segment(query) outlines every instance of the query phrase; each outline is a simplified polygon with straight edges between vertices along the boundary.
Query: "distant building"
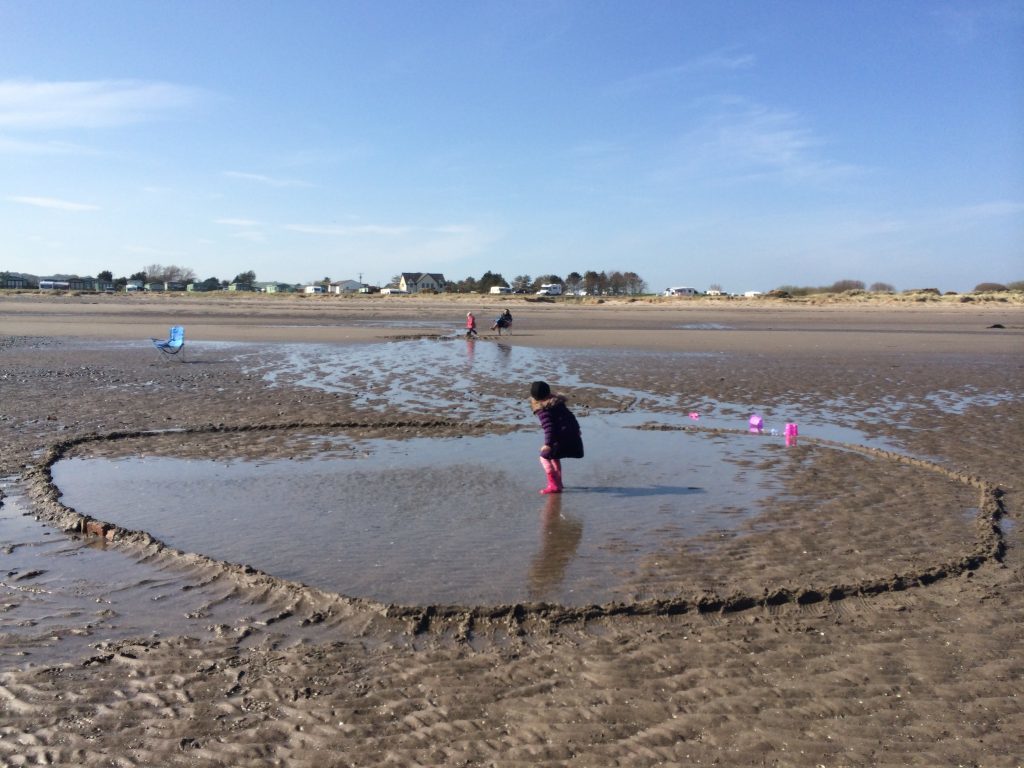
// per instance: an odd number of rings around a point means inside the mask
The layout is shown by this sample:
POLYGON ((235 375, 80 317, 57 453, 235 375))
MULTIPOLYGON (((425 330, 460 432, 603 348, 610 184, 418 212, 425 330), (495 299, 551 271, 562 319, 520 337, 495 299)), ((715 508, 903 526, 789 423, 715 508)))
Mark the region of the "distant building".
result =
POLYGON ((308 295, 323 294, 325 291, 323 285, 319 284, 313 284, 304 286, 303 293, 308 295))
POLYGON ((447 283, 442 273, 402 273, 399 285, 398 287, 403 291, 409 293, 430 292, 441 293, 447 290, 447 283))
POLYGON ((78 292, 101 292, 114 290, 114 285, 112 281, 102 280, 90 277, 70 277, 66 278, 43 278, 39 280, 39 290, 66 290, 78 292))
POLYGON ((29 284, 27 278, 19 275, 5 275, 1 281, 0 279, 0 288, 11 289, 23 289, 28 288, 29 284))
POLYGON ((331 282, 328 287, 328 292, 334 294, 342 294, 359 292, 363 288, 364 284, 358 281, 352 279, 331 282))
POLYGON ((229 284, 228 289, 229 291, 242 292, 252 292, 254 289, 253 284, 245 282, 235 282, 229 284))
POLYGON ((681 286, 677 287, 667 288, 662 295, 671 297, 674 296, 685 296, 692 297, 698 295, 698 292, 692 287, 681 286))

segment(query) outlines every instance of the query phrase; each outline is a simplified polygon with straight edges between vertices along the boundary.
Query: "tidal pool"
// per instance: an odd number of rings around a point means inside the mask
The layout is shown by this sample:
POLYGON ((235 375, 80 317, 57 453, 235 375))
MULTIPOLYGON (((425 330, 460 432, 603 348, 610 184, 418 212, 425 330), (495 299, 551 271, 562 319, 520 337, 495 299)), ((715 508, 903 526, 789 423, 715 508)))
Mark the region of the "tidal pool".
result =
MULTIPOLYGON (((445 338, 356 345, 288 344, 235 348, 232 353, 248 372, 259 374, 270 386, 313 387, 349 398, 357 410, 399 415, 409 413, 494 425, 496 433, 484 436, 369 440, 329 434, 308 436, 316 451, 291 451, 291 436, 271 432, 234 439, 272 442, 278 458, 243 460, 232 457, 253 454, 250 444, 218 452, 203 450, 146 456, 144 445, 131 447, 127 458, 82 457, 63 460, 52 468, 65 503, 82 513, 130 529, 147 531, 172 547, 254 567, 278 577, 347 595, 400 604, 485 604, 544 601, 575 605, 634 599, 641 588, 645 597, 676 596, 658 591, 686 588, 678 583, 642 581, 659 557, 735 535, 786 493, 780 470, 801 459, 777 436, 787 421, 799 422, 801 436, 890 448, 883 440, 870 440, 846 422, 859 404, 843 402, 750 404, 691 399, 687 393, 649 392, 592 381, 583 372, 592 361, 584 351, 516 347, 509 340, 445 338), (565 462, 566 494, 546 497, 537 493, 544 479, 536 459, 541 436, 523 395, 528 381, 548 379, 577 405, 587 448, 586 459, 565 462), (682 426, 744 431, 751 413, 763 414, 765 435, 677 430, 682 426), (675 427, 673 431, 635 429, 642 424, 675 427)), ((707 354, 601 351, 601 363, 615 368, 700 365, 707 354)))
POLYGON ((539 436, 533 430, 477 437, 364 440, 342 454, 307 460, 218 461, 159 457, 64 459, 53 467, 54 481, 63 493, 62 501, 82 513, 134 530, 145 530, 172 547, 226 561, 248 564, 275 576, 351 596, 403 604, 489 604, 536 601, 581 605, 628 598, 623 586, 644 559, 711 531, 729 531, 760 510, 762 502, 782 490, 769 465, 788 459, 781 438, 632 429, 609 417, 583 419, 586 459, 564 461, 565 494, 540 496, 544 478, 536 458, 539 436))

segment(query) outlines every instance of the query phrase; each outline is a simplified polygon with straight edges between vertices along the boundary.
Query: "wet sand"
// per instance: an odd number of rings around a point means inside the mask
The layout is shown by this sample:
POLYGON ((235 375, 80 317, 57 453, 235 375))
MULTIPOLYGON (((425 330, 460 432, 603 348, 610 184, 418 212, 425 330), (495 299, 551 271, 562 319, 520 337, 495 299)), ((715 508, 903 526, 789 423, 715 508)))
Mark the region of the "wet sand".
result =
MULTIPOLYGON (((620 394, 633 389, 677 399, 683 411, 713 400, 769 408, 784 402, 832 415, 897 450, 833 450, 809 442, 776 467, 787 491, 736 535, 692 539, 634 578, 635 599, 589 607, 549 605, 392 605, 321 591, 169 547, 64 510, 48 483, 48 463, 75 451, 139 441, 150 451, 276 455, 281 429, 328 425, 365 438, 496 433, 501 428, 453 407, 379 410, 360 399, 283 380, 272 385, 213 342, 260 346, 281 342, 348 344, 454 336, 468 307, 485 320, 503 304, 493 300, 192 300, 170 297, 10 297, 0 297, 0 477, 4 477, 0 546, 4 559, 0 621, 0 760, 5 764, 252 766, 291 765, 1021 765, 1024 708, 1018 685, 1024 671, 1024 576, 1019 525, 1024 467, 1024 309, 1014 304, 888 305, 671 302, 570 306, 514 300, 513 344, 544 350, 585 350, 574 365, 589 387, 572 395, 591 408, 625 413, 639 405, 620 394), (177 322, 189 328, 185 362, 159 359, 146 341, 177 322), (686 366, 672 353, 702 353, 686 366), (977 511, 969 520, 952 512, 964 505, 977 511)), ((519 399, 523 381, 492 384, 487 397, 519 399)))

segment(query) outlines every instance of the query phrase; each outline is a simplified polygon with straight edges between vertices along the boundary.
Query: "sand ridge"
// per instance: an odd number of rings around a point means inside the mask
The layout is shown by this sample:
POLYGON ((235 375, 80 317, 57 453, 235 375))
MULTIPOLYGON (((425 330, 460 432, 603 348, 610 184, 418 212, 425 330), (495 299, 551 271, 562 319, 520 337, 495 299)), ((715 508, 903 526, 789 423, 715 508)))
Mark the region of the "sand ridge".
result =
MULTIPOLYGON (((1001 489, 978 477, 956 472, 929 461, 893 452, 805 437, 804 446, 825 445, 938 474, 977 491, 976 539, 964 542, 942 562, 916 563, 914 569, 882 578, 868 578, 852 583, 806 584, 791 588, 759 584, 763 588, 744 593, 735 590, 726 595, 706 593, 701 596, 596 605, 578 610, 544 603, 488 606, 433 605, 422 606, 382 605, 341 595, 327 595, 299 584, 288 584, 250 567, 238 568, 197 555, 173 550, 144 531, 134 531, 82 514, 64 505, 52 478, 52 466, 85 444, 168 436, 162 432, 119 432, 101 435, 86 435, 50 446, 40 462, 25 475, 39 517, 63 531, 91 536, 128 547, 142 557, 164 554, 188 559, 191 564, 200 563, 212 570, 232 572, 251 579, 254 593, 281 585, 289 594, 308 589, 309 613, 323 616, 337 605, 366 607, 389 617, 412 617, 414 634, 430 630, 432 622, 457 623, 461 638, 483 621, 516 622, 531 620, 556 624, 617 615, 672 615, 692 612, 721 613, 794 604, 802 605, 861 597, 926 585, 977 569, 987 562, 999 563, 1005 551, 1001 522, 1004 514, 1001 489)), ((212 426, 173 431, 175 441, 199 434, 215 435, 261 433, 301 429, 319 434, 332 431, 427 435, 467 434, 464 425, 449 421, 414 421, 410 422, 353 422, 266 424, 251 426, 212 426)), ((727 430, 689 426, 678 430, 728 435, 727 430)), ((487 425, 477 425, 473 429, 485 432, 487 425)), ((763 560, 756 568, 763 574, 763 560)), ((796 535, 790 529, 784 536, 796 535)), ((671 427, 647 427, 662 430, 671 427)))

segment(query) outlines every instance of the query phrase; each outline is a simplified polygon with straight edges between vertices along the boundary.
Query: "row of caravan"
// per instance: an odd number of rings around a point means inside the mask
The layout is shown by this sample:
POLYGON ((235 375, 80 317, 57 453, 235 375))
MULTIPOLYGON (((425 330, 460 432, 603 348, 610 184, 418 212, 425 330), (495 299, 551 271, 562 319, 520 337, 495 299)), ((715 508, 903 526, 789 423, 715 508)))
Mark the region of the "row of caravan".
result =
MULTIPOLYGON (((562 295, 562 286, 556 282, 551 284, 542 284, 535 294, 540 295, 555 296, 562 295)), ((513 290, 509 287, 505 286, 493 286, 489 289, 491 294, 512 294, 513 290)))

